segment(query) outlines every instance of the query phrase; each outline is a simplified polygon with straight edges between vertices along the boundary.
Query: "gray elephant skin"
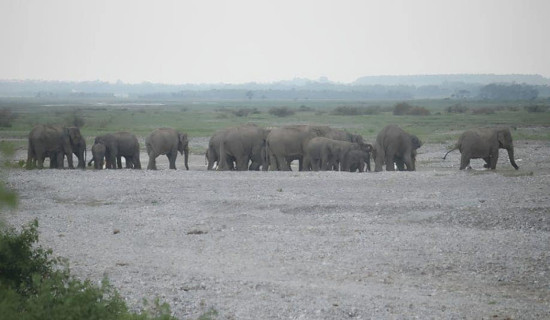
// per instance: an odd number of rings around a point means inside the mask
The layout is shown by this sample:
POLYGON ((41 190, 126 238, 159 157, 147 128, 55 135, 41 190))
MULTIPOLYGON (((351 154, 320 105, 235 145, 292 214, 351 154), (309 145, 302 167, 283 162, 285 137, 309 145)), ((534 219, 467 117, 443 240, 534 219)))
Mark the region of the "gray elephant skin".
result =
POLYGON ((146 147, 149 158, 149 161, 147 169, 156 170, 156 158, 160 155, 166 155, 169 161, 169 169, 177 169, 175 164, 178 151, 184 155, 184 159, 186 170, 189 170, 188 162, 189 152, 189 144, 188 135, 171 128, 160 128, 155 130, 145 139, 146 147))
POLYGON ((63 168, 64 157, 67 157, 68 167, 74 170, 73 160, 72 156, 74 152, 78 159, 78 168, 85 168, 85 158, 86 144, 85 140, 81 134, 79 128, 75 127, 66 127, 54 125, 37 125, 31 129, 28 139, 28 147, 27 168, 29 169, 34 167, 43 168, 43 164, 46 157, 50 157, 50 167, 63 168))
MULTIPOLYGON (((205 157, 207 162, 207 170, 213 170, 217 166, 219 166, 220 154, 220 148, 223 138, 226 133, 227 129, 222 129, 215 132, 212 136, 209 141, 208 147, 206 151, 205 157)), ((229 161, 226 168, 234 169, 234 162, 236 160, 227 155, 226 160, 229 161)))
POLYGON ((397 125, 388 125, 382 129, 377 136, 373 152, 375 163, 375 171, 379 172, 383 170, 383 166, 385 165, 387 171, 395 171, 394 165, 395 163, 400 171, 416 171, 415 161, 416 163, 416 150, 421 147, 422 143, 417 137, 406 132, 397 125))
POLYGON ((310 169, 314 171, 325 170, 330 170, 351 171, 351 161, 352 151, 356 151, 361 153, 368 154, 372 149, 371 145, 360 142, 353 142, 330 139, 325 137, 316 137, 309 140, 305 148, 304 167, 306 170, 310 169))
POLYGON ((257 126, 253 124, 248 124, 242 126, 226 129, 220 139, 219 163, 218 170, 229 170, 233 169, 233 159, 235 163, 234 169, 240 171, 245 171, 250 169, 255 170, 259 170, 260 166, 267 171, 267 160, 265 156, 265 143, 267 135, 269 131, 257 126), (249 168, 250 161, 252 163, 249 168))
POLYGON ((88 164, 88 166, 91 166, 92 162, 94 163, 94 169, 103 169, 105 162, 104 163, 105 159, 106 148, 104 144, 100 143, 94 143, 91 148, 92 154, 92 158, 88 164))
POLYGON ((513 141, 510 129, 506 128, 479 128, 468 130, 461 134, 455 147, 445 154, 444 160, 448 153, 457 149, 461 152, 460 170, 466 169, 469 165, 471 159, 484 159, 485 163, 484 167, 492 170, 496 169, 499 153, 499 149, 506 149, 508 153, 510 163, 517 171, 519 168, 514 159, 514 150, 513 141))
MULTIPOLYGON (((370 155, 372 151, 368 152, 360 150, 351 150, 348 155, 348 163, 350 172, 356 172, 356 171, 360 172, 371 171, 370 159, 370 155)), ((370 149, 372 150, 372 145, 370 149)))
POLYGON ((341 130, 333 129, 327 126, 301 125, 292 125, 284 127, 272 129, 266 139, 267 154, 269 158, 269 166, 270 170, 291 171, 290 164, 292 160, 299 160, 299 170, 303 170, 303 158, 305 154, 305 147, 311 138, 320 137, 325 137, 337 140, 344 140, 352 142, 362 141, 361 137, 357 135, 353 135, 341 130))
MULTIPOLYGON (((106 167, 109 169, 122 169, 121 157, 125 157, 126 161, 126 168, 141 169, 140 154, 140 146, 137 137, 133 134, 124 131, 97 136, 94 141, 94 144, 101 144, 105 146, 105 152, 104 152, 106 167)), ((92 149, 92 155, 93 157, 91 161, 98 162, 104 157, 99 150, 103 149, 99 146, 97 146, 95 155, 92 149)))

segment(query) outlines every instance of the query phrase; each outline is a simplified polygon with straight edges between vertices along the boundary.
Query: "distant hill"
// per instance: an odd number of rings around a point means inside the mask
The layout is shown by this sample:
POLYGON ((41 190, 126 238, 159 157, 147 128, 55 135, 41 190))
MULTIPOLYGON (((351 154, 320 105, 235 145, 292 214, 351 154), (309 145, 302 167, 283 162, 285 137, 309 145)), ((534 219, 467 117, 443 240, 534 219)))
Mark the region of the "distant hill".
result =
POLYGON ((240 100, 266 99, 285 100, 331 99, 346 100, 400 100, 423 99, 520 99, 533 99, 550 97, 550 79, 539 75, 456 74, 452 75, 363 76, 352 83, 339 83, 330 81, 325 77, 315 80, 300 78, 269 83, 217 84, 168 84, 144 82, 137 84, 130 84, 121 82, 89 81, 80 82, 27 80, 0 80, 0 97, 74 98, 83 99, 123 99, 127 98, 138 99, 203 100, 219 99, 240 100))
POLYGON ((503 75, 489 74, 449 74, 447 75, 406 75, 384 76, 367 76, 359 78, 352 84, 357 85, 409 85, 416 86, 439 85, 449 83, 479 84, 484 85, 492 83, 516 83, 532 85, 550 85, 550 79, 537 74, 532 75, 516 74, 503 75))

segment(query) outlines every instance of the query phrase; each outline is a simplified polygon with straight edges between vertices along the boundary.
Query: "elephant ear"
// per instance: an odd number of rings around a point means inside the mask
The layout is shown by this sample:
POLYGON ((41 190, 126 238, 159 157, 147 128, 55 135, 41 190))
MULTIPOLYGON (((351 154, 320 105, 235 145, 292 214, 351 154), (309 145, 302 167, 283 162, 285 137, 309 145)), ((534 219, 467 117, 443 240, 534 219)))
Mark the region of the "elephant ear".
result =
POLYGON ((189 143, 188 139, 188 135, 185 133, 178 133, 178 150, 181 152, 186 151, 184 150, 188 148, 188 143, 189 143))
POLYGON ((499 147, 501 148, 505 148, 509 147, 512 143, 512 141, 511 134, 508 129, 502 129, 497 131, 497 138, 499 143, 499 147))
POLYGON ((411 140, 413 148, 413 149, 417 149, 421 147, 422 146, 422 142, 421 141, 417 136, 413 135, 411 135, 411 140))
POLYGON ((178 134, 179 142, 183 144, 184 144, 184 145, 188 143, 188 137, 186 133, 180 133, 178 134))
POLYGON ((68 133, 72 144, 74 145, 79 143, 81 137, 80 132, 78 128, 70 127, 72 128, 66 128, 68 129, 68 133))

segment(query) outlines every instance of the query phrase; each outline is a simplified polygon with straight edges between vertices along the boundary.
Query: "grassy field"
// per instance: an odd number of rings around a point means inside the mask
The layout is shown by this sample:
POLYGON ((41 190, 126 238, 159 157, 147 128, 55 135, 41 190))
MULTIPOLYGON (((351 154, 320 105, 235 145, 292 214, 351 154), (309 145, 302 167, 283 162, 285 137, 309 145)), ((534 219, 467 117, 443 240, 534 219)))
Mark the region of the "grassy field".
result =
POLYGON ((160 127, 173 127, 188 133, 192 137, 208 137, 218 129, 250 122, 265 127, 272 127, 298 123, 323 124, 363 135, 367 141, 373 141, 377 133, 386 125, 391 123, 400 125, 406 130, 419 136, 422 141, 429 143, 442 143, 454 141, 463 130, 473 127, 503 125, 512 127, 514 139, 539 140, 550 140, 550 112, 527 112, 523 107, 535 104, 549 107, 550 101, 524 102, 502 102, 464 101, 459 103, 470 110, 465 113, 448 113, 446 108, 458 104, 455 100, 418 100, 407 102, 413 106, 422 107, 430 111, 430 115, 422 116, 405 115, 401 116, 393 115, 392 110, 397 101, 366 102, 348 101, 276 101, 254 100, 232 101, 135 101, 121 100, 103 101, 81 100, 44 100, 28 99, 0 99, 0 110, 4 110, 3 117, 12 116, 8 127, 0 127, 0 140, 14 139, 17 148, 26 147, 26 137, 33 125, 40 123, 73 123, 76 119, 83 123, 81 130, 90 143, 97 134, 119 131, 128 131, 142 137, 146 136, 154 129, 160 127), (335 115, 332 111, 341 106, 356 108, 378 108, 379 112, 369 115, 335 115), (280 117, 270 114, 269 110, 275 107, 285 107, 296 112, 288 117, 280 117), (236 116, 238 110, 249 112, 247 116, 236 116), (479 109, 489 110, 478 114, 471 111, 479 109))

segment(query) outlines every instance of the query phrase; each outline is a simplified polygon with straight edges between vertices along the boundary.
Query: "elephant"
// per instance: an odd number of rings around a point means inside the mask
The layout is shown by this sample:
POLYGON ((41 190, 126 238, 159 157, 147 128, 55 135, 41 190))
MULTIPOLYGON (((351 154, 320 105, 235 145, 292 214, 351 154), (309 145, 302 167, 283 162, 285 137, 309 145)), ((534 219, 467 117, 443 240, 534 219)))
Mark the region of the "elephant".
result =
POLYGON ((519 168, 514 159, 514 149, 512 136, 509 128, 478 128, 463 132, 459 138, 454 148, 447 152, 443 158, 444 160, 448 153, 457 149, 461 152, 460 171, 469 167, 470 159, 482 158, 485 162, 484 167, 495 171, 500 149, 506 149, 508 153, 510 163, 517 171, 519 168))
POLYGON ((105 147, 106 167, 109 169, 122 169, 121 157, 125 157, 126 161, 126 167, 128 168, 141 169, 140 154, 140 149, 138 140, 136 136, 128 132, 114 132, 116 133, 102 135, 96 137, 94 143, 97 144, 103 144, 105 147))
POLYGON ((330 170, 334 168, 337 170, 350 171, 350 151, 361 151, 369 154, 372 149, 372 146, 368 144, 336 140, 323 137, 316 137, 309 140, 305 148, 304 166, 305 170, 310 169, 314 171, 323 170, 330 170))
MULTIPOLYGON (((362 150, 351 150, 348 155, 348 161, 347 163, 349 167, 349 172, 357 172, 355 171, 364 172, 365 170, 365 163, 366 165, 366 171, 371 171, 370 160, 370 152, 366 152, 362 150)), ((372 145, 371 148, 372 150, 372 145)))
POLYGON ((239 127, 229 128, 225 130, 223 135, 220 139, 219 155, 220 155, 218 170, 232 170, 233 158, 235 162, 235 170, 241 171, 245 171, 250 169, 255 170, 259 170, 260 165, 265 170, 267 170, 267 160, 265 154, 265 141, 269 131, 252 124, 248 124, 239 127), (250 161, 252 163, 249 168, 250 161))
POLYGON ((88 164, 88 166, 91 166, 92 162, 94 162, 94 169, 102 169, 105 163, 104 162, 105 158, 106 148, 104 144, 102 143, 94 143, 94 144, 91 149, 92 153, 92 158, 88 164))
POLYGON ((299 170, 303 170, 303 160, 305 152, 305 147, 309 140, 316 137, 325 137, 337 140, 353 141, 355 142, 362 141, 361 137, 357 135, 353 135, 349 134, 344 131, 331 128, 327 126, 297 125, 292 125, 283 127, 272 129, 266 139, 266 143, 267 153, 269 157, 269 166, 271 170, 291 171, 290 164, 292 160, 299 160, 299 170))
POLYGON ((166 155, 169 161, 169 169, 176 169, 175 161, 176 161, 178 150, 184 157, 184 161, 186 170, 189 170, 188 162, 189 154, 189 144, 188 135, 171 128, 157 128, 145 139, 146 147, 149 158, 149 161, 147 169, 152 170, 156 170, 156 158, 160 155, 166 155))
POLYGON ((417 137, 406 132, 397 125, 388 125, 382 129, 377 136, 373 152, 375 163, 375 171, 378 172, 382 171, 384 164, 387 171, 395 171, 394 163, 397 164, 398 170, 402 171, 406 170, 411 171, 416 171, 416 150, 421 147, 422 143, 417 137))
POLYGON ((68 167, 74 170, 73 159, 73 153, 77 156, 78 160, 77 168, 85 168, 85 160, 86 144, 85 140, 81 134, 79 128, 75 127, 66 127, 55 125, 37 125, 31 129, 28 139, 28 146, 27 169, 34 167, 43 168, 43 164, 46 157, 50 157, 50 167, 60 168, 64 167, 63 162, 65 156, 67 157, 68 167))
MULTIPOLYGON (((220 153, 220 145, 223 138, 226 133, 227 129, 223 129, 215 132, 212 136, 209 141, 208 148, 206 152, 205 156, 207 163, 207 170, 213 170, 215 166, 213 165, 219 166, 220 153)), ((234 163, 235 159, 227 155, 227 168, 234 169, 234 163)))

